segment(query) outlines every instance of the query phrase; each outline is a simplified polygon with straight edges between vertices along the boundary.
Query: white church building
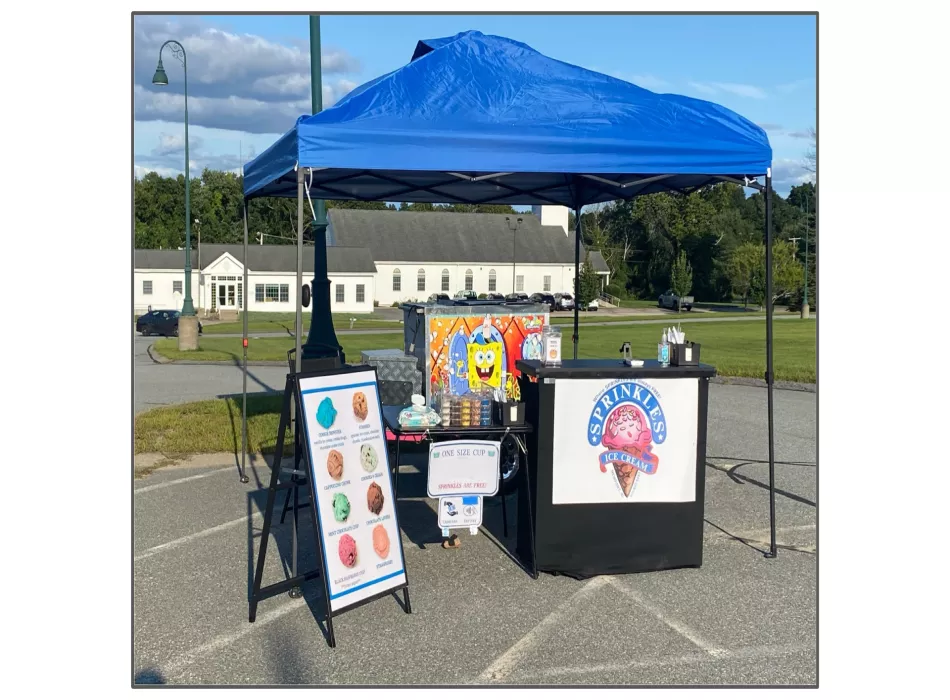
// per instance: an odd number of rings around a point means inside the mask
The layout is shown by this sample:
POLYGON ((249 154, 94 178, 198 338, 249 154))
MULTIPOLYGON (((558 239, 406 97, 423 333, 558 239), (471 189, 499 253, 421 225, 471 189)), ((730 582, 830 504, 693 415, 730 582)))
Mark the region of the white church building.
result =
MULTIPOLYGON (((425 301, 433 292, 453 295, 458 292, 497 293, 573 292, 574 270, 574 236, 568 229, 568 208, 542 205, 532 212, 513 215, 342 209, 334 208, 328 212, 328 275, 331 285, 331 311, 346 313, 371 313, 375 305, 385 306, 408 301, 425 301)), ((243 245, 206 244, 192 251, 192 300, 201 313, 243 309, 243 245)), ((250 245, 248 251, 248 308, 252 311, 294 311, 296 307, 296 245, 250 245)), ((184 250, 136 250, 134 266, 134 302, 136 314, 152 309, 182 308, 184 250)), ((591 250, 591 264, 607 285, 610 273, 601 253, 591 250)), ((304 284, 309 284, 313 275, 313 247, 304 246, 304 284)))

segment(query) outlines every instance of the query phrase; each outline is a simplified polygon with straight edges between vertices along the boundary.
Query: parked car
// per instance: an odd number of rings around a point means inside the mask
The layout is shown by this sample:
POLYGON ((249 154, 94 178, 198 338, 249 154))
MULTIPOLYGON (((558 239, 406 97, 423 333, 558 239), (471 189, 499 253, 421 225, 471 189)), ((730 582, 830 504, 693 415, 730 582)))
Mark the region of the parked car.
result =
POLYGON ((499 293, 495 292, 491 292, 487 294, 487 299, 491 300, 500 301, 505 301, 505 296, 499 293))
POLYGON ((574 300, 572 295, 568 293, 559 293, 554 295, 556 302, 556 310, 572 310, 574 307, 574 300))
POLYGON ((453 298, 456 300, 478 300, 478 295, 475 291, 471 290, 464 290, 456 293, 453 298))
POLYGON ((529 298, 527 294, 522 292, 515 292, 509 294, 505 296, 505 301, 508 302, 523 303, 529 301, 529 298))
POLYGON ((432 293, 428 298, 427 302, 439 304, 440 303, 449 303, 452 301, 448 294, 444 293, 432 293))
POLYGON ((556 302, 554 296, 549 293, 535 293, 529 298, 531 302, 541 304, 547 305, 551 311, 555 311, 556 302))
POLYGON ((599 301, 596 297, 589 302, 587 310, 590 311, 597 311, 599 308, 599 301))
MULTIPOLYGON (((139 332, 144 336, 154 335, 173 336, 178 336, 178 330, 180 311, 174 310, 154 310, 139 317, 136 322, 136 331, 139 332)), ((200 320, 198 323, 198 331, 200 335, 203 330, 200 320)))
POLYGON ((681 298, 671 290, 668 290, 663 294, 659 296, 658 303, 659 308, 666 308, 677 309, 678 307, 682 310, 690 311, 692 307, 694 300, 692 296, 685 296, 681 298))

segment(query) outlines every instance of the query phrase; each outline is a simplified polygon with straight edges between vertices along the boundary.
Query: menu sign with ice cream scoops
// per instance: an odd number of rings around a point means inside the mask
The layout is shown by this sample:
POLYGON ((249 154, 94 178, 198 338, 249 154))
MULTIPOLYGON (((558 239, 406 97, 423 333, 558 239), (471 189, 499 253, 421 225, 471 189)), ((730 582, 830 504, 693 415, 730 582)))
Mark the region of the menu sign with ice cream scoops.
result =
POLYGON ((696 473, 698 381, 678 379, 646 379, 582 380, 578 379, 558 385, 554 414, 554 469, 551 500, 555 504, 586 503, 673 502, 695 502, 696 473))
POLYGON ((368 370, 299 378, 308 453, 311 461, 311 476, 324 559, 330 611, 335 613, 406 586, 407 580, 375 372, 368 370))

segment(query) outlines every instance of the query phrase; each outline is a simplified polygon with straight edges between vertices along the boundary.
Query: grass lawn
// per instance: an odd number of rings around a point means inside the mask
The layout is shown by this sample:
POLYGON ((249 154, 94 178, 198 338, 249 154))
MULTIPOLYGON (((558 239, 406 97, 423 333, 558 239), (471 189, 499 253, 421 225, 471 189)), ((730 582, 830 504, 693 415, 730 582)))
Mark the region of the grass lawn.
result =
MULTIPOLYGON (((763 378, 765 369, 765 321, 748 321, 709 323, 691 323, 684 321, 681 325, 688 339, 702 344, 702 362, 716 366, 720 375, 763 378)), ((773 330, 775 339, 774 358, 777 379, 791 381, 814 382, 816 356, 815 319, 783 321, 775 324, 773 330)), ((656 346, 662 324, 623 326, 590 326, 581 331, 580 358, 619 357, 619 348, 623 342, 629 341, 635 357, 652 358, 656 356, 656 346)), ((242 362, 241 338, 204 338, 200 340, 201 349, 193 352, 179 352, 176 339, 161 339, 155 343, 154 350, 170 359, 242 362)), ((347 358, 358 361, 362 350, 402 347, 402 333, 339 336, 347 358)), ((269 360, 286 361, 286 351, 294 346, 291 338, 263 338, 249 341, 248 360, 265 361, 269 360)), ((564 339, 566 354, 571 353, 569 332, 564 339)))
MULTIPOLYGON (((134 432, 135 453, 156 452, 173 455, 215 452, 239 452, 241 439, 241 398, 219 399, 153 409, 136 417, 134 432)), ((702 344, 702 360, 717 367, 719 375, 763 377, 765 368, 765 325, 761 322, 687 323, 681 324, 687 338, 702 344)), ((774 325, 774 358, 777 380, 815 382, 815 320, 781 322, 774 325)), ((623 342, 630 341, 634 356, 655 358, 658 326, 592 327, 582 331, 580 358, 619 357, 618 349, 623 342)), ((276 442, 281 396, 248 396, 248 442, 250 451, 272 452, 276 442)), ((341 337, 347 357, 358 360, 361 349, 401 347, 401 333, 341 337)), ((240 339, 222 338, 201 340, 204 347, 198 354, 205 359, 240 361, 240 339)), ((273 338, 251 341, 251 358, 285 360, 287 351, 292 345, 290 339, 273 338)), ((170 356, 178 353, 175 339, 162 339, 155 344, 157 349, 170 356)), ((565 339, 565 349, 570 356, 569 334, 565 339)))
MULTIPOLYGON (((235 398, 210 400, 154 409, 135 417, 134 434, 134 449, 136 454, 155 452, 173 455, 220 452, 239 453, 241 448, 241 396, 235 398)), ((250 452, 273 452, 277 436, 282 394, 267 396, 248 396, 248 447, 250 452)))
MULTIPOLYGON (((288 332, 292 333, 295 327, 295 314, 291 313, 261 312, 248 312, 248 329, 250 333, 273 332, 288 332)), ((387 320, 377 315, 333 314, 334 327, 339 330, 350 328, 350 319, 355 318, 353 329, 392 329, 397 330, 402 327, 399 321, 387 320)), ((205 324, 203 330, 203 335, 226 334, 243 334, 243 321, 205 324)), ((309 330, 309 321, 310 309, 304 309, 304 328, 309 330)))
MULTIPOLYGON (((241 363, 243 359, 242 338, 220 338, 202 337, 199 341, 199 351, 179 351, 177 345, 178 341, 174 338, 163 338, 154 343, 155 352, 173 360, 214 361, 241 363)), ((389 348, 403 348, 403 333, 380 333, 361 335, 342 335, 338 336, 348 362, 358 362, 362 351, 389 348)), ((248 339, 248 359, 252 361, 279 361, 286 362, 288 350, 294 347, 293 338, 272 338, 248 339)))

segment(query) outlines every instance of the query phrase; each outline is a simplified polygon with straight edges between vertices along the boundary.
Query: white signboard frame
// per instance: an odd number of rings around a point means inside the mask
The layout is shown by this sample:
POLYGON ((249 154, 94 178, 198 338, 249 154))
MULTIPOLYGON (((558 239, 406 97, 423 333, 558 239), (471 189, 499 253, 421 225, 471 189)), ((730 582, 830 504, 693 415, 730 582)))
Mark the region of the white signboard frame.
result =
POLYGON ((405 564, 375 370, 369 369, 298 378, 316 516, 323 554, 329 609, 332 615, 408 586, 405 564))
POLYGON ((650 379, 614 378, 610 379, 567 379, 556 382, 554 414, 552 504, 696 502, 696 488, 699 379, 693 378, 650 379))
POLYGON ((500 473, 500 441, 468 440, 434 442, 430 444, 427 481, 427 493, 430 498, 437 498, 447 496, 494 496, 498 493, 500 473))

